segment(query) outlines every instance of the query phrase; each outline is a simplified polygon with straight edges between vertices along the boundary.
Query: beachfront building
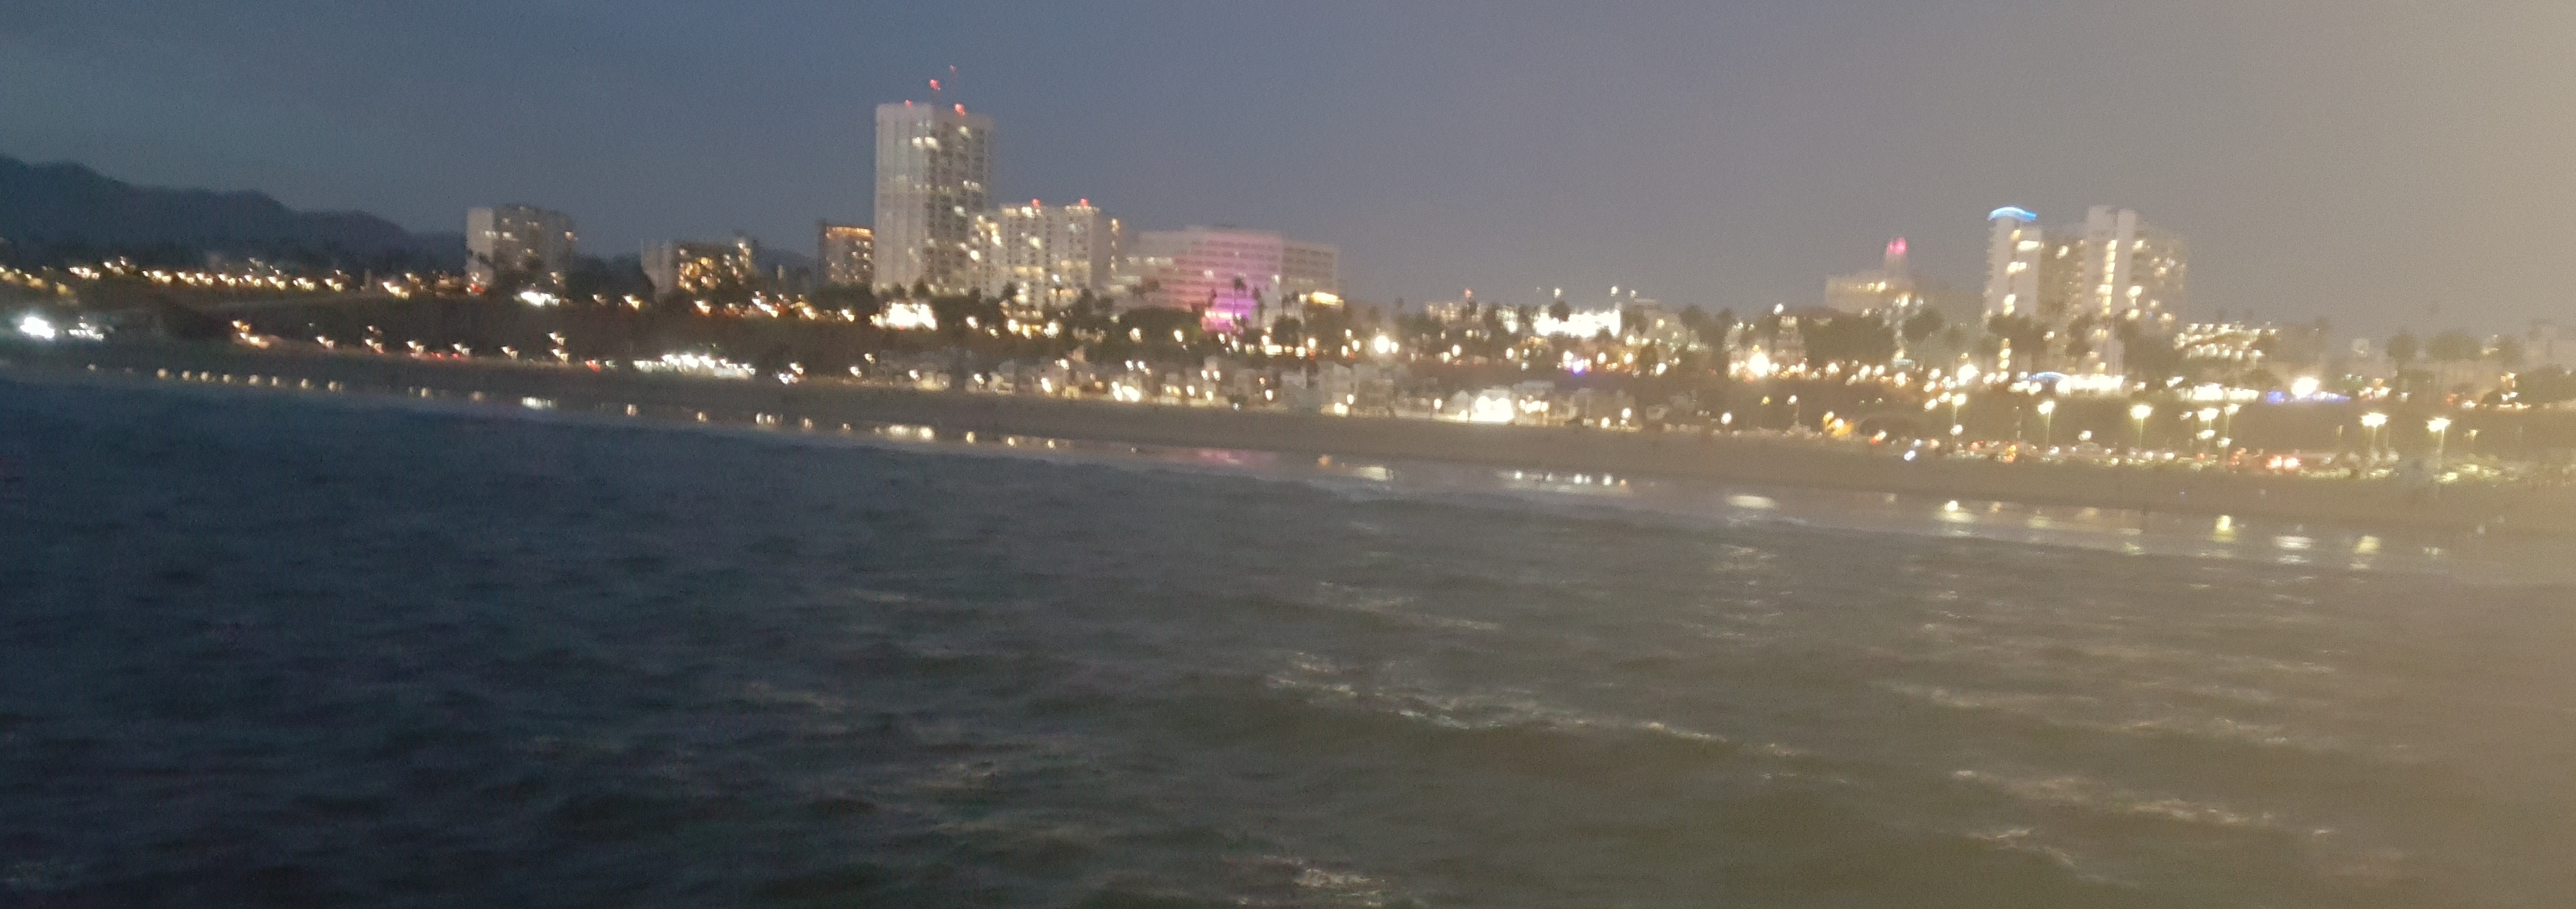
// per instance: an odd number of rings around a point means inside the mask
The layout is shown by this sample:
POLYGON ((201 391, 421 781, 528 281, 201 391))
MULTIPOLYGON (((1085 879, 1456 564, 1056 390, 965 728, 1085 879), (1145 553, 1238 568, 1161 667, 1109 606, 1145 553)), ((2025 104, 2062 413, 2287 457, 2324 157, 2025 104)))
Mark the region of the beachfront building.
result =
POLYGON ((1108 290, 1120 240, 1120 223, 1084 198, 1073 205, 1048 206, 1034 199, 1025 205, 1004 207, 990 215, 989 224, 975 231, 985 244, 982 289, 989 294, 998 293, 1006 286, 1018 289, 1021 302, 1035 306, 1055 306, 1071 303, 1087 292, 1096 293, 1108 290))
POLYGON ((817 270, 822 283, 827 285, 869 287, 874 285, 874 234, 870 227, 834 224, 817 221, 817 270))
POLYGON ((992 119, 967 112, 962 104, 944 107, 908 101, 881 105, 876 109, 876 172, 873 279, 880 286, 928 285, 933 292, 962 292, 977 288, 985 273, 981 259, 987 250, 976 233, 977 217, 989 211, 992 119))
POLYGON ((1275 232, 1223 227, 1194 226, 1178 231, 1149 231, 1138 234, 1126 281, 1146 291, 1143 298, 1151 305, 1183 309, 1205 307, 1204 321, 1213 331, 1265 325, 1301 299, 1321 294, 1339 298, 1338 250, 1330 245, 1291 240, 1275 232))
POLYGON ((745 286, 755 283, 759 276, 756 245, 747 238, 738 236, 730 242, 663 241, 645 244, 642 254, 642 267, 657 296, 666 296, 678 293, 699 293, 726 287, 745 286))
POLYGON ((467 213, 465 235, 468 275, 475 288, 493 287, 506 274, 559 290, 578 250, 574 220, 567 214, 527 205, 514 204, 472 209, 467 213))

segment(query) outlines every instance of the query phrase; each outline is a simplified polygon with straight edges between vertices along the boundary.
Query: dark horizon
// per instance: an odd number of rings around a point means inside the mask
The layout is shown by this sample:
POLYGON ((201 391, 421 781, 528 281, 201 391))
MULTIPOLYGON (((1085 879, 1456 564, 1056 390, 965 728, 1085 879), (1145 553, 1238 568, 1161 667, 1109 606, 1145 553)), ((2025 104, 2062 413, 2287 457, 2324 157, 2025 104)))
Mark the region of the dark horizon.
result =
POLYGON ((34 1, 0 42, 0 152, 35 161, 74 160, 135 184, 262 190, 299 209, 373 211, 419 232, 454 233, 470 206, 521 200, 572 212, 592 254, 628 255, 645 239, 745 233, 800 250, 816 219, 868 220, 873 105, 926 95, 926 80, 960 67, 949 96, 997 118, 997 200, 1092 198, 1138 230, 1232 222, 1340 245, 1348 289, 1361 298, 1530 300, 1544 286, 1588 300, 1619 284, 1668 302, 1749 311, 1814 302, 1827 275, 1871 267, 1888 237, 1907 236, 1923 269, 1965 290, 1981 285, 1985 211, 2015 204, 2065 224, 2093 203, 2133 208, 2192 244, 2191 315, 2332 321, 2345 337, 2464 326, 2486 333, 2569 314, 2552 214, 2576 183, 2549 155, 2574 137, 2563 91, 2576 69, 2544 39, 2576 28, 2576 10, 2537 2, 2456 14, 2380 2, 2239 8, 2213 2, 2157 2, 2075 12, 2025 2, 1754 4, 1716 12, 1663 3, 1578 13, 1519 7, 1337 5, 1293 13, 1141 3, 1031 10, 963 3, 934 10, 783 2, 740 13, 566 2, 531 11, 489 3, 402 12, 280 1, 210 11, 160 3, 34 1))

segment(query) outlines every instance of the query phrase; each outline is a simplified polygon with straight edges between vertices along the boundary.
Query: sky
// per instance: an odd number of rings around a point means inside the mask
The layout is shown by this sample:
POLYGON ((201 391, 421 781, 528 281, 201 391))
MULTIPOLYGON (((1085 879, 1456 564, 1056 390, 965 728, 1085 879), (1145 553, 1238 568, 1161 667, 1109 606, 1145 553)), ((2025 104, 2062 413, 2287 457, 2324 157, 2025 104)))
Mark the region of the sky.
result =
POLYGON ((466 207, 520 201, 572 212, 588 252, 626 254, 649 238, 751 236, 810 251, 813 221, 870 218, 872 106, 914 97, 957 66, 947 97, 996 118, 996 201, 1092 199, 1136 230, 1232 223, 1340 245, 1346 290, 1359 299, 1536 301, 1555 287, 1584 302, 1620 286, 1669 303, 1749 311, 1819 302, 1826 275, 1872 267, 1889 237, 1908 237, 1918 269, 1971 292, 1982 286, 1986 212, 2012 204, 2065 224, 2096 203, 2132 208, 2191 244, 2188 316, 2331 321, 2341 335, 2452 327, 2505 332, 2535 319, 2576 320, 2566 213, 2576 201, 2576 4, 2560 0, 2123 0, 1814 0, 1663 2, 940 3, 461 0, 428 4, 303 0, 12 0, 0 23, 0 155, 81 162, 136 183, 265 191, 298 208, 368 210, 419 230, 459 231, 466 207))

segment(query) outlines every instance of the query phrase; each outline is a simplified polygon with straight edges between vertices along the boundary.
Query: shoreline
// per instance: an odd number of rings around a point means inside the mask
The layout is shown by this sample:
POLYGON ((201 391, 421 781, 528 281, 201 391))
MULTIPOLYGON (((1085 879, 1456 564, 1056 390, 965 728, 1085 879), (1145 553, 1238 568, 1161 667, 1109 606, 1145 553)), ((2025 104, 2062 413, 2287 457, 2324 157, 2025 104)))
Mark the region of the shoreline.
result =
POLYGON ((979 432, 1180 448, 1227 448, 1315 456, 1382 458, 1536 470, 1608 472, 1639 476, 2006 502, 2335 524, 2393 529, 2502 533, 2519 536, 2576 536, 2576 490, 2452 484, 2432 496, 2385 481, 2357 481, 1936 458, 1911 462, 1853 443, 1461 423, 884 388, 824 380, 791 386, 759 381, 589 372, 553 366, 441 361, 367 355, 242 351, 229 347, 178 345, 0 347, 0 368, 152 378, 161 370, 261 377, 361 393, 541 398, 560 408, 705 415, 711 420, 917 425, 945 433, 979 432))

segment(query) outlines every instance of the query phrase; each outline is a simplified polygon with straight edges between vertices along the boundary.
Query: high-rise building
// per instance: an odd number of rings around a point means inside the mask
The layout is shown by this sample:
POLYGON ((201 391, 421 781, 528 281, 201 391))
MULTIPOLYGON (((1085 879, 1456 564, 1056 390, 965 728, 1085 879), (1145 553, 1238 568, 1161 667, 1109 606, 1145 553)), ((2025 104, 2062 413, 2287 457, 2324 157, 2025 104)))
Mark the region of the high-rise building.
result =
POLYGON ((874 233, 869 227, 817 222, 817 267, 823 284, 866 287, 874 285, 874 233))
POLYGON ((2045 243, 2034 212, 2015 207, 2004 207, 1989 213, 1990 237, 1984 311, 1988 317, 2028 315, 2037 309, 2039 295, 2039 270, 2045 243))
POLYGON ((567 214, 525 205, 506 205, 472 209, 467 213, 465 234, 469 278, 477 287, 491 287, 506 273, 560 289, 578 249, 573 219, 567 214))
POLYGON ((2133 210, 2096 206, 2088 210, 2085 232, 2084 286, 2096 316, 2123 316, 2170 321, 2183 298, 2187 251, 2181 237, 2142 222, 2133 210))
POLYGON ((1071 206, 1047 206, 1035 199, 1026 205, 1005 207, 994 213, 985 291, 998 294, 1005 285, 1018 289, 1020 302, 1038 306, 1062 305, 1078 299, 1085 293, 1107 291, 1120 240, 1120 223, 1084 199, 1071 206))
POLYGON ((2122 366, 2120 336, 2165 338, 2173 330, 2186 288, 2187 249, 2180 236, 2144 223, 2134 211, 2094 205, 2083 223, 2049 235, 2037 227, 2035 214, 2015 207, 1992 212, 1986 302, 1987 316, 2019 316, 2035 321, 2049 342, 2045 351, 2022 352, 2016 366, 2038 366, 2078 373, 2120 373, 2122 366))
POLYGON ((989 208, 992 120, 986 116, 968 113, 962 104, 945 107, 907 102, 880 105, 876 110, 875 279, 879 285, 908 287, 921 282, 937 292, 960 292, 975 288, 981 276, 974 227, 977 216, 989 208))
POLYGON ((1288 239, 1275 232, 1219 227, 1193 226, 1181 231, 1141 232, 1135 241, 1135 252, 1128 257, 1126 282, 1154 287, 1146 296, 1151 305, 1180 308, 1206 307, 1208 324, 1214 328, 1249 324, 1289 311, 1292 300, 1318 294, 1339 295, 1338 252, 1334 246, 1288 239))
POLYGON ((759 277, 758 254, 754 244, 747 238, 737 237, 729 242, 693 242, 669 241, 645 244, 642 254, 642 268, 658 295, 702 292, 728 286, 742 286, 756 283, 759 277))
POLYGON ((2113 373, 2122 372, 2123 358, 2115 325, 2129 323, 2129 336, 2162 339, 2172 332, 2185 290, 2186 250, 2180 236, 2145 224, 2133 210, 2094 206, 2088 210, 2083 236, 2080 314, 2092 316, 2089 343, 2094 361, 2080 366, 2113 373))

